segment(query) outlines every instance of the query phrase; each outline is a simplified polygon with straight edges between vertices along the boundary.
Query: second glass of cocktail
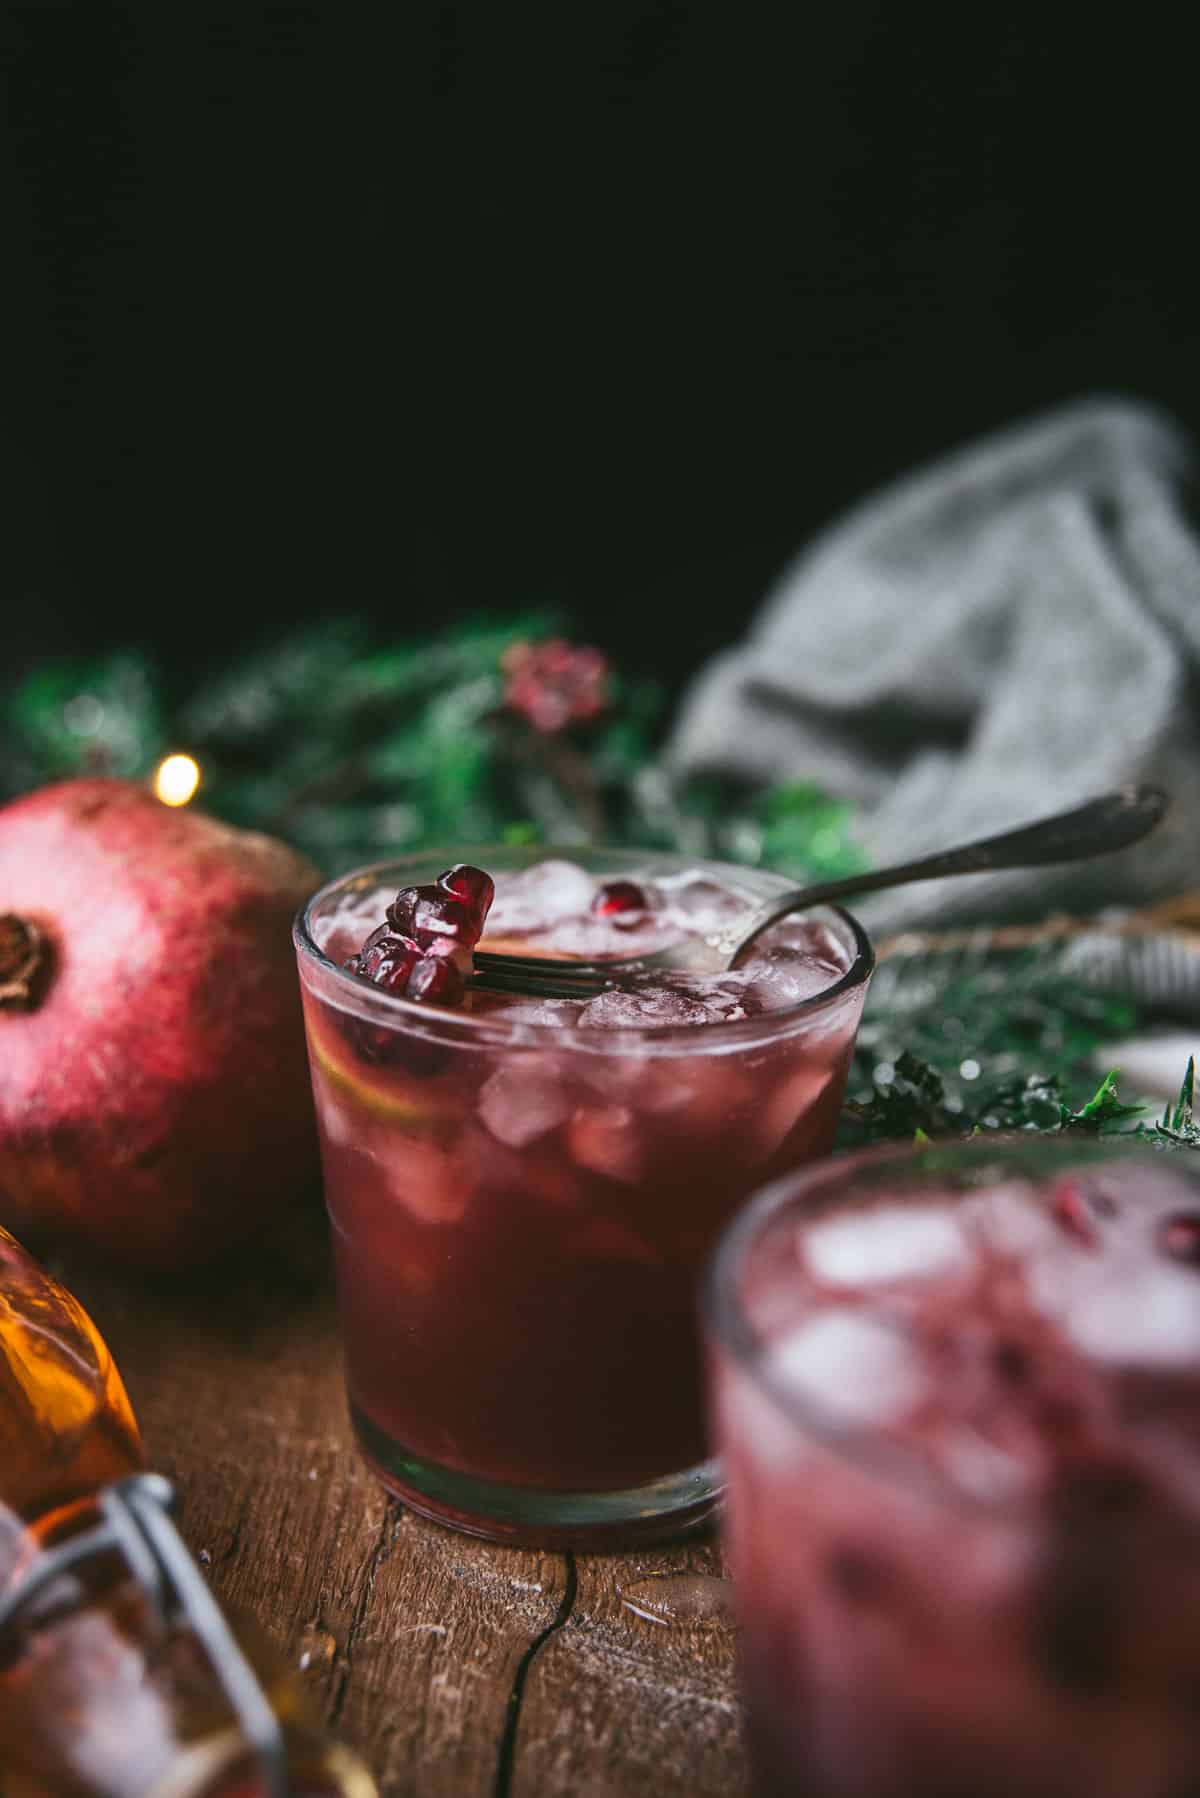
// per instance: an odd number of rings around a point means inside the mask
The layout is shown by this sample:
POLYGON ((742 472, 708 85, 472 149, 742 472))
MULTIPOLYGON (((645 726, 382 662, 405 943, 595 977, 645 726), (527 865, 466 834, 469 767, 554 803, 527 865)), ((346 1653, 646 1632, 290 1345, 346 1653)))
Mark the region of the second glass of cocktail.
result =
MULTIPOLYGON (((432 881, 454 856, 436 856, 365 869, 325 887, 297 923, 297 943, 338 1281, 352 1418, 365 1455, 386 1485, 417 1510, 467 1531, 511 1540, 591 1544, 684 1528, 710 1508, 717 1476, 705 1448, 694 1297, 697 1272, 719 1229, 753 1187, 830 1149, 873 958, 864 933, 846 913, 824 909, 776 926, 736 975, 656 975, 620 982, 588 1004, 509 997, 474 990, 447 1008, 380 990, 348 966, 397 891, 432 881)), ((625 955, 679 936, 700 938, 722 918, 787 887, 774 875, 644 853, 572 855, 509 850, 471 857, 495 875, 497 893, 484 941, 541 955, 625 955)))
POLYGON ((1193 1157, 1090 1142, 1071 1134, 939 1143, 832 1159, 772 1185, 724 1233, 706 1292, 714 1422, 728 1480, 723 1526, 734 1584, 755 1798, 1067 1798, 1178 1798, 1200 1791, 1200 1183, 1193 1157))

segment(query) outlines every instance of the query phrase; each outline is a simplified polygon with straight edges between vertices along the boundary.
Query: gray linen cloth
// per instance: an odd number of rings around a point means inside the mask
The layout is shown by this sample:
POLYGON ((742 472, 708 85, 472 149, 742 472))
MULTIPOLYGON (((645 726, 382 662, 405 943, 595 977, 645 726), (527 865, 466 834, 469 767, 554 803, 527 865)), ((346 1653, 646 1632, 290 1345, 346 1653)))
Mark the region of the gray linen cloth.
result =
POLYGON ((1098 861, 1069 868, 968 877, 905 887, 856 907, 878 929, 952 921, 1043 917, 1052 911, 1139 902, 1200 885, 1200 839, 1193 806, 1200 755, 1196 690, 1200 659, 1200 551, 1182 506, 1193 463, 1191 447, 1174 424, 1140 405, 1099 399, 1075 404, 965 448, 864 502, 824 533, 785 571, 742 644, 714 660, 688 691, 667 753, 677 771, 723 774, 755 783, 796 777, 863 806, 860 838, 874 863, 905 859, 1043 816, 1130 781, 1155 781, 1173 793, 1172 814, 1144 843, 1098 861))

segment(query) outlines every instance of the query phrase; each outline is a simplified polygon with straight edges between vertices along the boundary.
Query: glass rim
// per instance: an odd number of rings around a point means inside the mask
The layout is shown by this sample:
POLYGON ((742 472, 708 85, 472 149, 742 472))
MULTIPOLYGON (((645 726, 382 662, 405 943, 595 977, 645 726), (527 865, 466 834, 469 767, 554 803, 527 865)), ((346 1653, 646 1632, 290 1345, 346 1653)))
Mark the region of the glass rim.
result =
POLYGON ((352 881, 365 886, 389 870, 402 870, 442 860, 448 866, 467 857, 479 857, 478 865, 526 853, 534 860, 595 854, 675 860, 713 874, 732 871, 748 875, 774 873, 669 851, 550 845, 471 845, 454 849, 433 848, 364 864, 323 883, 297 910, 292 938, 299 954, 333 983, 333 991, 349 1000, 350 1011, 377 1023, 391 1018, 424 1034, 439 1028, 467 1041, 547 1046, 552 1043, 576 1052, 626 1053, 634 1040, 640 1052, 701 1053, 780 1038, 866 985, 876 965, 875 946, 855 915, 835 904, 811 907, 813 916, 824 912, 837 917, 849 932, 853 952, 846 970, 826 988, 786 1006, 766 1010, 756 1016, 705 1024, 567 1031, 560 1025, 468 1013, 411 1000, 373 988, 329 958, 316 942, 310 924, 318 904, 352 881))
MULTIPOLYGON (((997 1133, 989 1140, 966 1138, 916 1144, 892 1141, 840 1155, 835 1154, 785 1175, 763 1187, 740 1208, 719 1235, 707 1259, 700 1283, 699 1308, 705 1333, 789 1424, 867 1475, 942 1505, 994 1516, 1017 1516, 1040 1506, 1037 1492, 990 1496, 970 1490, 901 1441, 872 1426, 845 1421, 773 1376, 767 1363, 768 1340, 749 1320, 736 1282, 747 1255, 777 1219, 798 1201, 830 1184, 852 1184, 862 1174, 881 1167, 901 1167, 913 1175, 928 1167, 930 1182, 937 1178, 938 1164, 962 1167, 1003 1163, 1011 1177, 1016 1163, 1040 1154, 1067 1162, 1139 1164, 1147 1150, 1102 1139, 1073 1140, 1014 1131, 997 1133)), ((1179 1168, 1180 1179, 1200 1186, 1200 1177, 1179 1168)))

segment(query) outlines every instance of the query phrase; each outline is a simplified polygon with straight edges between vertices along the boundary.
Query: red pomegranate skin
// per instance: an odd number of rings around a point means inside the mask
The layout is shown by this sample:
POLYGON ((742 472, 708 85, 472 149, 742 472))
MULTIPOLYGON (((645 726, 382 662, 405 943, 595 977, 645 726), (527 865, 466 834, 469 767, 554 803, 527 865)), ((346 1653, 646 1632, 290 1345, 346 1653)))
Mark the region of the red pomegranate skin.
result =
POLYGON ((297 905, 318 885, 318 870, 281 842, 161 803, 139 784, 95 777, 43 788, 0 808, 0 912, 30 920, 48 942, 49 958, 30 1005, 0 1005, 0 1222, 42 1252, 78 1247, 129 1268, 179 1270, 222 1256, 317 1179, 317 1152, 290 924, 297 905))

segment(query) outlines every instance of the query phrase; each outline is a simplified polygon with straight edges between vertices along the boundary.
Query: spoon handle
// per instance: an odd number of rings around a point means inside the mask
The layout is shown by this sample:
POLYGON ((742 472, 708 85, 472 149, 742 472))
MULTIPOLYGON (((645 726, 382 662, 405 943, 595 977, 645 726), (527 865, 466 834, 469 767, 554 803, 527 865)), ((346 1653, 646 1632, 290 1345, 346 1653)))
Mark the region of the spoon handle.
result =
POLYGON ((1169 805, 1168 794, 1153 786, 1129 786, 1095 799, 1066 812, 964 845, 897 865, 794 890, 773 903, 739 944, 739 953, 772 922, 800 907, 886 889, 894 885, 966 873, 1030 867, 1079 860, 1124 848, 1142 839, 1161 819, 1169 805))

